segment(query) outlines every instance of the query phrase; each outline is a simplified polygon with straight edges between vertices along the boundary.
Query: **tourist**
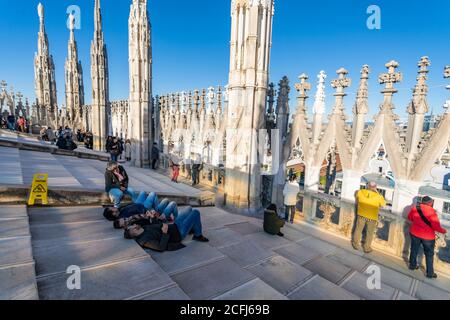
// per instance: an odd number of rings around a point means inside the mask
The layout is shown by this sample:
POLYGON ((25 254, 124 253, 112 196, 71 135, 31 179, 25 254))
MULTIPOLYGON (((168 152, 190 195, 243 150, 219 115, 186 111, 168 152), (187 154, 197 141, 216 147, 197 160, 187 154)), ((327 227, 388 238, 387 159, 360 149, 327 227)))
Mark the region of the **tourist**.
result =
POLYGON ((290 175, 288 180, 285 185, 283 191, 285 210, 285 220, 290 222, 291 224, 294 222, 298 193, 300 192, 300 188, 295 175, 290 175))
POLYGON ((57 138, 58 138, 62 136, 63 136, 63 130, 62 126, 60 126, 57 132, 57 138))
POLYGON ((21 133, 25 133, 26 132, 25 127, 25 120, 24 118, 20 116, 18 120, 17 121, 17 125, 18 129, 21 133))
POLYGON ((117 162, 120 155, 122 154, 123 150, 118 138, 116 137, 115 136, 112 140, 112 141, 109 148, 109 152, 111 156, 111 161, 116 162, 117 162))
POLYGON ((9 130, 14 131, 15 131, 15 122, 16 124, 15 116, 13 115, 9 115, 7 118, 7 125, 9 130))
POLYGON ((285 235, 281 232, 281 228, 285 226, 285 221, 278 216, 277 212, 277 208, 275 204, 270 204, 267 208, 264 213, 264 222, 263 227, 265 232, 272 235, 277 235, 281 237, 285 235))
POLYGON ((105 189, 114 205, 115 208, 119 208, 121 202, 125 193, 131 196, 133 203, 136 199, 136 196, 132 188, 129 187, 129 178, 124 168, 115 162, 109 162, 105 174, 105 189))
POLYGON ((160 214, 153 210, 148 210, 143 214, 139 214, 126 218, 120 218, 114 221, 113 225, 115 229, 126 229, 130 226, 135 225, 144 226, 148 225, 157 224, 161 222, 163 223, 167 223, 166 217, 160 214))
POLYGON ((84 141, 85 148, 93 150, 93 134, 89 131, 87 131, 85 136, 84 141))
POLYGON ((178 216, 178 208, 176 203, 166 198, 159 202, 156 193, 152 192, 147 196, 145 192, 141 192, 137 198, 130 204, 116 208, 106 208, 104 211, 104 217, 109 220, 113 221, 120 218, 128 218, 132 216, 137 215, 144 214, 149 211, 154 211, 158 216, 162 216, 166 221, 173 222, 178 216))
POLYGON ((192 180, 192 186, 198 185, 200 181, 200 172, 202 169, 202 162, 200 157, 198 157, 194 162, 194 164, 192 164, 191 176, 192 180))
POLYGON ((130 139, 127 139, 125 143, 125 159, 128 163, 129 162, 131 161, 132 149, 132 145, 130 139))
POLYGON ((64 133, 63 134, 65 135, 66 139, 72 139, 72 131, 67 125, 64 130, 64 133))
POLYGON ((105 145, 106 147, 105 148, 107 153, 110 153, 111 146, 113 138, 111 137, 113 136, 108 136, 106 140, 106 145, 105 145))
POLYGON ((158 145, 155 141, 153 144, 151 156, 152 160, 152 169, 155 170, 157 169, 157 165, 160 158, 160 152, 158 146, 158 145))
POLYGON ((54 132, 51 127, 48 127, 46 131, 47 141, 51 142, 52 145, 54 145, 56 141, 56 137, 54 132))
POLYGON ((178 207, 175 201, 171 201, 167 198, 164 198, 160 203, 156 194, 154 191, 147 196, 145 192, 141 192, 135 201, 135 203, 142 204, 146 209, 153 210, 162 215, 165 215, 169 221, 174 221, 178 216, 178 207))
POLYGON ((172 182, 178 183, 178 179, 180 168, 180 161, 178 156, 174 153, 173 152, 170 156, 170 166, 172 169, 172 182))
POLYGON ((422 199, 422 202, 412 207, 409 213, 408 218, 412 223, 410 227, 411 245, 409 264, 409 268, 412 270, 418 269, 417 258, 419 252, 419 248, 422 246, 426 260, 426 274, 427 278, 438 278, 434 270, 434 254, 436 238, 436 232, 446 234, 447 230, 441 227, 437 213, 433 207, 435 201, 431 198, 427 196, 422 199))
POLYGON ((42 127, 40 131, 40 137, 42 141, 48 141, 47 132, 47 128, 43 127, 42 127))
POLYGON ((161 252, 166 251, 173 251, 186 247, 181 243, 191 231, 194 233, 193 241, 208 242, 209 240, 202 235, 202 226, 200 212, 189 207, 176 219, 175 223, 170 225, 163 223, 154 224, 142 227, 138 225, 134 225, 127 228, 124 233, 124 237, 127 239, 134 239, 144 248, 161 252))
POLYGON ((356 195, 357 213, 357 218, 355 232, 354 230, 352 245, 355 250, 359 250, 363 231, 366 227, 366 236, 363 248, 364 252, 367 253, 373 252, 371 246, 377 228, 380 208, 386 206, 386 202, 383 196, 378 191, 376 182, 369 182, 366 189, 359 190, 356 195))

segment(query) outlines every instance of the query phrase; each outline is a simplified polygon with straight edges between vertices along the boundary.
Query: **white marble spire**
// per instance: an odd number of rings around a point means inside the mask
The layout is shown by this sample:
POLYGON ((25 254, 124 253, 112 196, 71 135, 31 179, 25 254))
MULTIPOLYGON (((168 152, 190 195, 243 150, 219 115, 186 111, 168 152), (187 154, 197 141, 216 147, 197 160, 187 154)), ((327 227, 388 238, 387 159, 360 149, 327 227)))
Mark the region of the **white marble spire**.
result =
POLYGON ((151 35, 151 26, 148 14, 147 0, 133 0, 130 10, 129 25, 129 46, 130 94, 128 126, 129 130, 129 134, 132 144, 132 159, 131 164, 138 167, 148 167, 150 163, 151 144, 153 144, 152 129, 152 116, 153 112, 152 103, 152 58, 151 35))
POLYGON ((38 50, 35 55, 34 63, 35 77, 35 90, 37 101, 37 108, 41 110, 42 118, 43 122, 42 125, 49 125, 56 119, 57 107, 57 94, 56 90, 55 67, 52 56, 49 53, 49 44, 47 34, 45 28, 45 13, 43 5, 39 2, 38 9, 38 13, 40 25, 38 36, 38 50))
POLYGON ((94 15, 94 35, 91 44, 91 75, 93 96, 92 99, 92 122, 91 126, 94 139, 93 144, 94 150, 105 150, 105 140, 108 135, 113 133, 109 131, 110 106, 109 99, 109 74, 107 50, 102 29, 102 20, 100 4, 100 0, 95 0, 94 15))
POLYGON ((75 27, 75 17, 71 14, 69 18, 70 39, 68 45, 68 55, 65 66, 65 76, 66 98, 66 106, 73 128, 71 129, 77 129, 82 127, 81 119, 82 117, 82 107, 84 104, 84 93, 83 72, 81 63, 78 59, 78 53, 77 44, 74 31, 75 27))
POLYGON ((325 91, 325 81, 327 77, 326 73, 322 70, 317 77, 318 77, 318 81, 317 90, 315 96, 315 100, 313 108, 313 113, 316 114, 324 114, 325 112, 325 100, 326 96, 325 91))

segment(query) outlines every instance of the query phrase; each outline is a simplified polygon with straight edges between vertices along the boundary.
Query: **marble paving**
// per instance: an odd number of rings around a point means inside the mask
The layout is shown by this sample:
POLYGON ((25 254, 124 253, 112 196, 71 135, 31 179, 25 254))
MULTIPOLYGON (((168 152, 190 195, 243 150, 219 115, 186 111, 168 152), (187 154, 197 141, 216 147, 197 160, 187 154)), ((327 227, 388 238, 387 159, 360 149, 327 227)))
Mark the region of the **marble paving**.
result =
POLYGON ((190 236, 184 242, 187 247, 179 251, 160 253, 141 249, 136 242, 124 239, 121 231, 113 229, 111 223, 102 219, 102 209, 94 207, 70 208, 37 208, 26 211, 24 206, 0 206, 0 221, 18 224, 5 237, 0 236, 0 274, 2 299, 129 299, 146 300, 175 299, 179 300, 202 299, 229 300, 351 300, 359 299, 384 300, 450 299, 450 288, 444 290, 447 279, 442 277, 434 282, 422 281, 419 274, 411 274, 404 265, 403 270, 393 269, 368 255, 350 251, 337 245, 340 241, 330 242, 328 234, 321 239, 315 230, 313 235, 309 228, 301 225, 287 225, 283 230, 287 236, 283 238, 269 236, 262 231, 260 220, 228 213, 218 208, 200 208, 205 229, 205 235, 212 240, 208 243, 199 243, 191 240, 190 236), (81 269, 82 290, 68 290, 66 284, 68 278, 67 267, 75 264, 81 269), (365 272, 373 265, 377 265, 381 272, 381 289, 369 289, 367 285, 370 274, 365 272), (30 220, 29 228, 14 220, 30 220))
MULTIPOLYGON (((42 152, 15 149, 15 148, 0 147, 0 165, 4 170, 0 178, 0 185, 30 186, 35 173, 49 173, 49 187, 54 189, 61 188, 67 188, 100 191, 104 190, 105 184, 104 174, 106 167, 106 163, 98 160, 85 159, 42 152)), ((183 184, 177 184, 172 182, 162 175, 148 169, 134 168, 124 165, 130 178, 130 186, 137 192, 141 191, 162 193, 195 197, 201 195, 202 191, 183 184)))

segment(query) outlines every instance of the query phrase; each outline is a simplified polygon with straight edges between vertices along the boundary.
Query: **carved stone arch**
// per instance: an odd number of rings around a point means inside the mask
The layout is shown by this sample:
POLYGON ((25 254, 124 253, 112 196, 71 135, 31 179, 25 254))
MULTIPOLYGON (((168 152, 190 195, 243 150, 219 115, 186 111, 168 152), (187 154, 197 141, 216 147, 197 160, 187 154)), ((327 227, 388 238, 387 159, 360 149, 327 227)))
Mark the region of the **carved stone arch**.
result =
POLYGON ((380 114, 375 123, 366 142, 362 148, 356 159, 355 168, 359 171, 363 172, 374 155, 378 150, 380 145, 383 144, 386 152, 389 158, 389 162, 391 166, 393 175, 396 179, 401 178, 406 178, 405 159, 403 156, 403 150, 401 149, 400 142, 396 129, 395 123, 390 119, 385 118, 389 115, 380 114))

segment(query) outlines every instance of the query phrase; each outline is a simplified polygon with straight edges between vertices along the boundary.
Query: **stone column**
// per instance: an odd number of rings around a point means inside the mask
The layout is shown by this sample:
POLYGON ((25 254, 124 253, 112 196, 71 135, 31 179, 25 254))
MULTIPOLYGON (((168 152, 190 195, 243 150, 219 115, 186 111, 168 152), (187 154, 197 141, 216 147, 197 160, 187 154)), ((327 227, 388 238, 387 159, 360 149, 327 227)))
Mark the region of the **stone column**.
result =
POLYGON ((274 0, 260 1, 244 0, 242 1, 232 1, 231 13, 232 17, 232 28, 230 52, 229 96, 227 128, 227 153, 225 197, 226 207, 243 212, 252 213, 261 210, 261 187, 260 164, 258 150, 258 131, 263 128, 267 96, 272 29, 272 22, 274 11, 274 0))
POLYGON ((106 140, 109 130, 109 115, 111 111, 110 109, 109 96, 109 77, 107 52, 102 29, 102 25, 100 5, 100 0, 95 0, 94 21, 95 26, 94 35, 91 45, 91 74, 93 97, 92 96, 91 128, 94 139, 93 140, 93 148, 98 151, 106 149, 106 140))
POLYGON ((147 9, 147 0, 133 0, 130 11, 129 26, 129 46, 130 92, 128 119, 128 135, 132 143, 132 159, 131 164, 137 167, 149 167, 150 161, 151 146, 153 142, 151 130, 151 121, 153 112, 152 103, 152 59, 151 36, 151 26, 147 9))

